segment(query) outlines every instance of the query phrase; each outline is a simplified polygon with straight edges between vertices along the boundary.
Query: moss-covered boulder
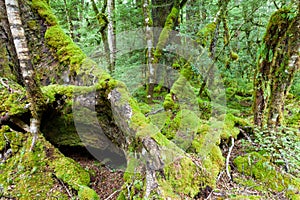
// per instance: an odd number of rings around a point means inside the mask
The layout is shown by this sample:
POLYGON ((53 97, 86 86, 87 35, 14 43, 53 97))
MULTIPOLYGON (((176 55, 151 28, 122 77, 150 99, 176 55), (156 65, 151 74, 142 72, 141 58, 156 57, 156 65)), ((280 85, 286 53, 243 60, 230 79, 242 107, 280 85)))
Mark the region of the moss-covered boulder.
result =
POLYGON ((12 152, 5 160, 1 160, 0 169, 1 175, 0 180, 2 191, 1 195, 8 198, 27 199, 50 199, 55 198, 64 199, 68 199, 68 195, 63 192, 64 191, 63 186, 59 187, 60 181, 63 182, 71 188, 77 191, 81 191, 83 187, 88 188, 90 180, 89 173, 83 169, 80 165, 71 159, 65 157, 55 148, 40 135, 33 151, 29 151, 32 139, 31 134, 15 132, 3 127, 0 132, 1 138, 5 137, 5 147, 0 149, 1 152, 7 152, 7 150, 11 148, 12 152))
MULTIPOLYGON (((235 158, 234 163, 236 166, 238 171, 247 175, 251 176, 255 179, 263 184, 265 189, 268 188, 276 192, 285 192, 287 196, 291 199, 300 199, 300 182, 299 178, 295 178, 295 177, 282 171, 279 171, 275 165, 271 163, 269 159, 256 152, 254 152, 235 158)), ((244 183, 242 184, 247 184, 246 179, 244 183)))

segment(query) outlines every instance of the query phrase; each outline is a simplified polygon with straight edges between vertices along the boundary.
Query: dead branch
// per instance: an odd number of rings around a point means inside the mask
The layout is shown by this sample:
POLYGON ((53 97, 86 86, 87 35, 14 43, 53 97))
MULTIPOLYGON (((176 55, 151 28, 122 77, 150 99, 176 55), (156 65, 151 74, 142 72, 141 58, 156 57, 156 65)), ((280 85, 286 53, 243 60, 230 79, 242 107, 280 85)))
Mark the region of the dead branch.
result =
POLYGON ((230 180, 231 182, 232 180, 232 178, 229 171, 229 162, 231 153, 234 146, 234 139, 235 138, 231 137, 231 142, 232 144, 229 149, 226 160, 226 173, 230 180))

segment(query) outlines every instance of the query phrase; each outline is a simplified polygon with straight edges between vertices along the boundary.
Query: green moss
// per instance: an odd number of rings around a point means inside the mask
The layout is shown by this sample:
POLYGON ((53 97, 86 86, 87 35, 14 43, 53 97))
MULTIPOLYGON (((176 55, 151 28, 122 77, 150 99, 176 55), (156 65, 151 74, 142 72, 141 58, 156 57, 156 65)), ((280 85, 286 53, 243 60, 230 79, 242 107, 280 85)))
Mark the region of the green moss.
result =
MULTIPOLYGON (((37 141, 33 152, 29 152, 28 150, 31 143, 32 137, 28 137, 28 134, 23 134, 23 138, 21 141, 20 139, 12 140, 13 148, 14 148, 12 156, 5 162, 0 165, 0 173, 1 171, 0 182, 4 188, 3 195, 25 200, 30 199, 49 199, 53 198, 68 199, 67 195, 63 194, 58 188, 55 188, 55 179, 53 179, 53 174, 49 168, 49 159, 46 154, 45 149, 47 149, 47 143, 44 143, 44 140, 41 136, 37 141)), ((19 134, 11 132, 10 134, 16 136, 19 134)))
POLYGON ((238 60, 239 57, 237 53, 232 51, 231 50, 230 55, 231 59, 235 61, 238 60))
POLYGON ((96 192, 88 187, 86 186, 80 186, 78 193, 78 196, 80 200, 98 200, 100 199, 96 192))
POLYGON ((196 114, 192 111, 191 110, 181 109, 176 115, 172 121, 169 117, 165 124, 161 132, 168 138, 166 139, 172 140, 179 147, 183 149, 187 149, 189 147, 193 137, 197 132, 200 121, 196 114))
POLYGON ((196 195, 199 191, 199 186, 201 183, 201 177, 199 176, 200 172, 196 165, 193 162, 193 161, 186 157, 179 159, 173 163, 168 166, 167 165, 164 169, 165 175, 168 181, 167 181, 170 185, 174 192, 178 194, 184 194, 188 195, 192 197, 196 195))
POLYGON ((145 114, 150 112, 151 110, 151 106, 147 105, 149 104, 143 103, 139 103, 139 108, 140 108, 142 113, 145 114))
POLYGON ((86 56, 79 47, 75 44, 73 42, 70 37, 65 34, 59 25, 54 25, 56 26, 49 27, 46 32, 45 35, 45 39, 48 45, 54 49, 56 53, 56 55, 59 61, 64 64, 70 65, 70 68, 71 74, 77 72, 86 56))
POLYGON ((34 20, 28 20, 27 23, 28 27, 32 30, 38 30, 40 28, 40 24, 36 23, 38 22, 34 20))
POLYGON ((212 23, 207 24, 205 27, 198 31, 197 36, 199 37, 195 40, 203 46, 206 46, 207 44, 207 42, 214 32, 216 28, 216 22, 212 22, 212 23))
MULTIPOLYGON (((6 45, 6 41, 0 39, 0 58, 1 62, 0 73, 0 77, 4 77, 8 78, 12 80, 16 80, 16 78, 14 74, 12 73, 11 68, 11 64, 12 64, 9 60, 8 51, 6 45)), ((0 88, 1 90, 1 86, 0 88)))
POLYGON ((172 93, 169 94, 168 93, 165 97, 165 99, 163 105, 164 109, 167 110, 175 111, 178 110, 179 106, 177 103, 176 104, 172 98, 172 93))
POLYGON ((25 107, 26 103, 28 103, 24 98, 26 95, 25 89, 16 83, 10 80, 3 78, 0 77, 4 83, 5 82, 6 82, 7 86, 8 84, 10 89, 0 83, 0 97, 1 95, 0 104, 0 115, 2 115, 2 116, 7 112, 8 112, 10 116, 15 115, 19 115, 28 111, 25 107))
POLYGON ((158 63, 160 58, 162 55, 162 51, 166 44, 168 40, 170 32, 173 30, 174 26, 178 20, 179 10, 177 6, 173 6, 171 11, 169 15, 167 16, 165 24, 163 29, 160 34, 156 49, 155 48, 154 54, 153 52, 154 58, 153 63, 158 63))
POLYGON ((77 190, 83 185, 86 186, 89 184, 90 180, 89 173, 83 169, 82 169, 80 165, 73 160, 69 158, 65 157, 61 157, 61 158, 55 160, 52 165, 53 165, 56 176, 64 182, 67 183, 73 188, 77 190))
POLYGON ((256 180, 261 181, 264 186, 269 188, 274 191, 279 192, 286 191, 287 196, 292 196, 299 193, 300 189, 300 181, 296 178, 289 174, 284 173, 280 172, 276 169, 275 165, 271 164, 269 160, 258 153, 253 152, 243 156, 239 156, 234 160, 234 164, 236 165, 239 172, 254 177, 256 180))
POLYGON ((251 200, 261 200, 262 198, 261 196, 253 195, 230 195, 229 199, 234 200, 246 200, 244 199, 251 200))
POLYGON ((40 16, 45 19, 48 25, 57 25, 58 23, 58 21, 54 14, 53 14, 49 5, 47 1, 45 0, 32 0, 32 8, 37 10, 40 16))
POLYGON ((2 126, 0 130, 0 151, 4 149, 6 145, 10 144, 9 145, 12 150, 12 153, 16 153, 19 149, 21 145, 23 140, 24 140, 23 133, 13 131, 13 133, 8 126, 2 126))
MULTIPOLYGON (((89 115, 85 115, 90 111, 84 107, 80 107, 74 112, 72 107, 74 102, 73 101, 74 96, 72 95, 88 94, 91 92, 95 91, 95 87, 77 86, 76 87, 71 85, 70 86, 58 85, 48 85, 50 86, 43 87, 42 91, 47 102, 50 107, 60 101, 59 107, 60 107, 59 111, 51 111, 56 113, 55 118, 50 115, 47 119, 43 124, 43 128, 42 130, 47 138, 54 144, 58 145, 75 146, 84 146, 79 136, 74 123, 74 113, 77 118, 81 116, 86 116, 82 118, 82 122, 89 125, 89 126, 93 126, 92 121, 93 116, 89 115)), ((97 137, 91 137, 92 135, 88 133, 89 137, 84 141, 91 145, 96 142, 89 142, 93 140, 97 141, 97 137)))

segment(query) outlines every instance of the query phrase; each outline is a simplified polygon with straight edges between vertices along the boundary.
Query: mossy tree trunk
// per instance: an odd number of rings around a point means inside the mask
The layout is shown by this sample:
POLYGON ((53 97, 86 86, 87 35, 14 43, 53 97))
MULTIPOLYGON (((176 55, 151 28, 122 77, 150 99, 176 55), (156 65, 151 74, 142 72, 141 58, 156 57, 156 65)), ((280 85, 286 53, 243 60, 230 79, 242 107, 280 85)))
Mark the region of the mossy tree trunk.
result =
POLYGON ((101 9, 101 12, 99 12, 99 10, 96 4, 95 0, 92 0, 92 6, 97 19, 100 27, 99 31, 101 35, 102 41, 103 44, 106 57, 106 59, 108 66, 108 70, 112 73, 114 69, 114 63, 111 62, 114 60, 111 60, 111 53, 109 45, 107 30, 109 23, 109 21, 105 13, 105 11, 107 7, 107 0, 105 0, 101 9))
POLYGON ((299 12, 286 9, 280 9, 273 14, 270 19, 259 53, 257 67, 254 78, 254 102, 253 106, 254 112, 254 124, 262 128, 266 124, 271 130, 281 125, 283 120, 284 102, 290 86, 293 80, 295 73, 299 68, 299 12), (267 120, 263 119, 266 114, 267 116, 267 120))
POLYGON ((20 84, 23 85, 23 81, 22 77, 18 60, 16 55, 17 55, 15 48, 13 44, 13 40, 10 31, 9 23, 7 18, 6 11, 5 3, 4 0, 0 1, 0 25, 1 23, 0 30, 0 76, 7 76, 11 79, 14 80, 20 84))
MULTIPOLYGON (((156 82, 156 77, 157 65, 158 65, 163 53, 163 49, 166 45, 169 39, 170 34, 178 22, 179 12, 180 14, 180 9, 185 5, 187 1, 185 0, 179 1, 181 0, 175 0, 172 5, 173 5, 171 10, 167 16, 162 30, 161 30, 157 43, 157 45, 155 40, 154 40, 154 44, 156 44, 156 46, 153 54, 153 58, 152 65, 153 73, 150 73, 154 76, 148 78, 152 80, 151 84, 150 82, 149 82, 147 94, 150 102, 152 101, 154 91, 154 87, 156 82)), ((155 24, 153 20, 153 25, 155 28, 155 24)), ((155 38, 155 32, 154 34, 154 38, 155 38)))
MULTIPOLYGON (((220 26, 220 25, 223 20, 224 32, 224 47, 228 45, 229 43, 229 34, 228 27, 226 19, 227 12, 227 6, 230 1, 231 0, 227 0, 223 1, 221 0, 219 1, 218 2, 219 10, 213 22, 214 28, 212 38, 209 47, 210 58, 215 62, 217 58, 216 57, 216 49, 219 38, 220 26)), ((199 96, 201 97, 204 90, 207 84, 208 80, 212 80, 209 78, 214 77, 214 73, 213 71, 214 65, 210 65, 208 69, 202 84, 199 90, 199 96)))

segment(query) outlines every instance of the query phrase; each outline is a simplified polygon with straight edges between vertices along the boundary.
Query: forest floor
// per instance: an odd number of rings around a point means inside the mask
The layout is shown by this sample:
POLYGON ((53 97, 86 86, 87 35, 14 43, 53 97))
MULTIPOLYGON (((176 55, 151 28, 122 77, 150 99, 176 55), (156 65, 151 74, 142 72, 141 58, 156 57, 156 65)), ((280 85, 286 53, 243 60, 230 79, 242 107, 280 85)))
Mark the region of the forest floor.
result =
MULTIPOLYGON (((236 140, 234 147, 231 152, 229 165, 231 174, 231 181, 224 169, 219 175, 217 183, 217 188, 211 191, 205 199, 209 200, 216 199, 264 199, 262 200, 269 199, 278 199, 282 200, 289 199, 285 196, 285 192, 277 193, 272 191, 265 187, 265 191, 260 191, 256 190, 252 187, 239 184, 238 181, 234 181, 237 179, 244 180, 248 180, 252 179, 255 183, 255 180, 251 177, 241 173, 237 171, 236 167, 233 163, 234 157, 241 156, 245 154, 245 147, 242 145, 241 140, 236 140)), ((228 148, 223 148, 223 156, 226 157, 228 153, 228 148)), ((258 187, 260 183, 257 182, 258 187)))
MULTIPOLYGON (((275 193, 267 189, 267 187, 265 192, 255 190, 254 187, 244 186, 236 182, 235 180, 238 179, 248 180, 252 178, 238 172, 233 164, 233 159, 245 153, 244 148, 242 145, 240 140, 237 140, 231 153, 229 165, 230 165, 231 173, 232 180, 230 180, 227 174, 225 169, 220 173, 217 182, 217 188, 213 189, 213 190, 209 187, 205 188, 195 199, 200 200, 232 199, 278 199, 282 200, 287 199, 284 194, 284 192, 280 193, 275 193)), ((95 190, 101 199, 106 200, 112 200, 116 199, 120 191, 123 184, 123 171, 115 171, 108 168, 103 165, 87 152, 89 151, 74 151, 71 149, 65 149, 61 151, 67 156, 73 159, 79 163, 84 169, 90 172, 91 178, 91 183, 90 187, 95 190)), ((228 153, 228 147, 223 147, 223 156, 226 157, 228 153)))
POLYGON ((91 182, 90 183, 90 187, 97 192, 101 200, 113 200, 117 198, 123 184, 124 183, 123 178, 123 171, 118 171, 112 170, 106 167, 91 155, 89 153, 87 150, 74 151, 71 149, 64 149, 60 151, 62 151, 64 155, 71 158, 77 162, 86 170, 90 173, 91 182))

